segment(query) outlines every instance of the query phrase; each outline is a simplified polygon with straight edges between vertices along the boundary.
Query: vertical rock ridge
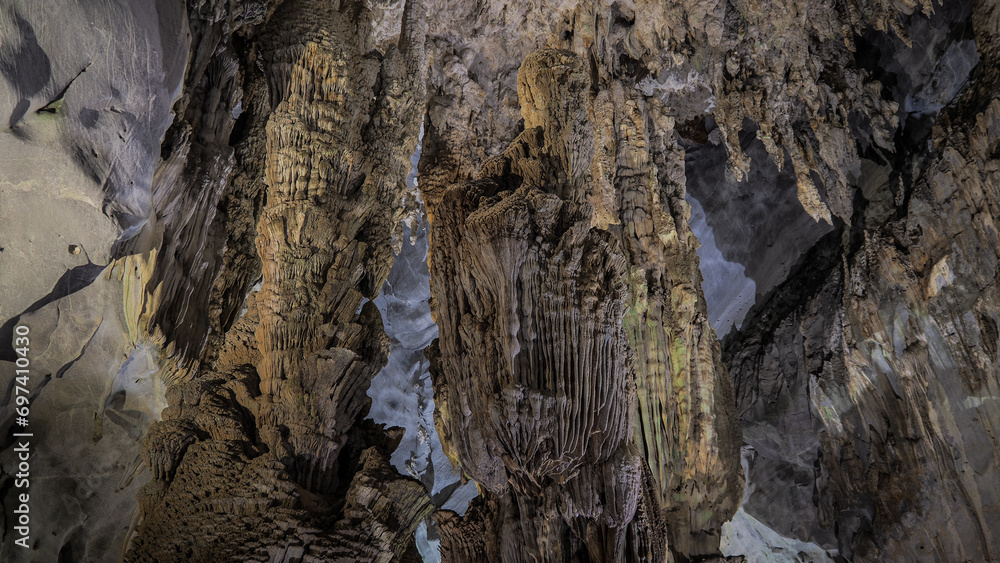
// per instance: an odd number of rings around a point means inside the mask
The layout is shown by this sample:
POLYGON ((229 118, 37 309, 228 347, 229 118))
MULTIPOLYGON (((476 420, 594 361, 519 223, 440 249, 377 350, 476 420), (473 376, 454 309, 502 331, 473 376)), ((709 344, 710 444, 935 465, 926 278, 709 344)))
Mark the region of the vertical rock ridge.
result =
POLYGON ((303 0, 285 3, 275 11, 260 40, 270 64, 253 84, 283 88, 265 127, 250 127, 249 134, 265 135, 264 143, 247 138, 245 151, 263 150, 266 189, 255 238, 262 271, 261 288, 247 299, 245 315, 233 324, 196 372, 168 389, 168 408, 144 440, 145 456, 155 476, 140 498, 144 518, 127 556, 132 561, 208 560, 319 560, 389 561, 401 556, 412 542, 412 533, 432 506, 420 482, 397 475, 387 457, 397 441, 362 420, 368 408, 367 386, 386 358, 387 342, 376 307, 368 301, 382 284, 392 262, 390 229, 402 211, 401 199, 409 156, 415 148, 423 97, 423 7, 408 1, 402 31, 411 34, 382 56, 372 52, 364 4, 350 3, 339 6, 303 0))
POLYGON ((672 139, 673 131, 657 101, 646 101, 618 86, 614 90, 616 112, 618 165, 612 178, 619 198, 619 221, 629 229, 623 234, 631 265, 629 276, 631 299, 625 325, 636 360, 638 406, 636 442, 658 485, 657 498, 664 511, 673 551, 693 555, 714 553, 718 546, 718 530, 736 509, 742 486, 737 462, 740 433, 735 423, 731 385, 720 357, 720 350, 706 313, 696 252, 698 245, 688 225, 689 207, 684 200, 683 151, 672 139))
POLYGON ((484 555, 511 561, 538 558, 555 561, 577 558, 607 560, 625 557, 626 531, 637 509, 642 463, 631 446, 634 380, 621 321, 625 306, 625 260, 619 244, 609 233, 591 228, 587 212, 574 202, 587 157, 577 148, 590 146, 586 113, 589 76, 582 60, 569 51, 538 51, 523 62, 518 82, 526 125, 538 124, 520 135, 501 156, 483 165, 483 179, 447 189, 439 203, 452 211, 435 221, 429 261, 440 336, 434 354, 435 387, 441 395, 438 409, 449 413, 443 424, 462 468, 493 496, 493 513, 473 510, 467 518, 483 517, 501 528, 494 545, 465 545, 456 539, 446 539, 442 545, 446 558, 471 561, 484 555))
POLYGON ((445 559, 470 562, 484 553, 514 561, 538 557, 553 561, 664 557, 668 528, 678 553, 709 554, 718 552, 718 528, 735 509, 741 492, 732 392, 697 290, 699 282, 694 240, 686 226, 682 166, 672 156, 652 156, 651 144, 665 140, 647 134, 653 110, 618 81, 596 86, 585 59, 570 51, 542 50, 527 56, 517 76, 525 130, 501 153, 481 164, 478 180, 441 190, 425 180, 433 226, 430 260, 436 317, 441 330, 433 364, 442 440, 452 442, 454 460, 488 492, 488 499, 460 525, 454 516, 441 516, 445 559), (565 528, 529 524, 541 518, 565 522, 565 528), (673 213, 677 213, 687 238, 680 246, 673 213), (485 543, 464 538, 474 530, 487 535, 485 543), (664 193, 676 210, 660 204, 664 193))

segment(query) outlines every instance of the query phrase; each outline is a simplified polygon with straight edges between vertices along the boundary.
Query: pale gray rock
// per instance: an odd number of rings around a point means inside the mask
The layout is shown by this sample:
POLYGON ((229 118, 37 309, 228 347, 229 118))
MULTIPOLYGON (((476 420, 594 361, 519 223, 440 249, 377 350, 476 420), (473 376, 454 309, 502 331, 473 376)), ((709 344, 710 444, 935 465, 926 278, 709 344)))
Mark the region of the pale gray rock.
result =
MULTIPOLYGON (((735 182, 724 166, 729 154, 719 143, 719 134, 708 118, 707 143, 688 147, 686 154, 687 189, 691 197, 700 203, 706 225, 712 229, 712 238, 723 259, 744 266, 744 276, 753 282, 755 293, 748 303, 753 304, 787 278, 791 270, 803 253, 833 227, 825 221, 815 221, 803 208, 796 195, 796 180, 788 162, 782 171, 772 161, 752 127, 747 128, 740 136, 752 164, 747 180, 735 182)), ((729 265, 719 272, 714 271, 716 260, 701 264, 706 283, 705 294, 710 310, 720 311, 735 308, 730 322, 739 322, 748 308, 746 291, 731 287, 729 265)), ((711 319, 721 337, 727 332, 722 317, 713 314, 711 319)), ((700 224, 701 215, 693 212, 691 225, 700 224)))
POLYGON ((0 225, 0 275, 7 282, 0 286, 0 358, 10 360, 8 322, 34 305, 75 291, 93 281, 94 269, 73 270, 91 263, 103 268, 118 251, 116 246, 135 234, 150 215, 152 177, 162 137, 173 117, 170 109, 179 92, 188 50, 186 21, 181 3, 170 0, 156 1, 154 11, 146 1, 78 3, 49 1, 0 6, 0 113, 7 125, 0 133, 0 152, 5 158, 0 174, 0 225))
POLYGON ((741 508, 733 519, 723 526, 722 551, 724 555, 732 557, 742 556, 750 563, 783 562, 808 563, 830 563, 837 561, 818 545, 782 536, 746 512, 741 508))
POLYGON ((12 385, 5 396, 0 423, 5 436, 26 431, 34 435, 28 438, 33 453, 30 459, 30 551, 14 545, 13 511, 16 495, 25 492, 12 483, 19 459, 11 447, 23 439, 9 437, 0 456, 3 485, 8 491, 3 500, 4 542, 0 548, 2 561, 101 561, 119 558, 138 517, 137 494, 150 475, 141 459, 140 440, 165 405, 164 388, 157 375, 157 349, 130 341, 122 311, 115 311, 113 304, 122 302, 122 288, 119 267, 111 279, 103 272, 91 285, 21 317, 19 324, 29 327, 31 369, 29 384, 32 399, 28 427, 14 426, 14 391, 12 385), (95 302, 109 307, 94 307, 95 302))
MULTIPOLYGON (((434 422, 434 397, 428 361, 423 351, 438 334, 437 326, 432 319, 428 302, 430 298, 429 273, 427 268, 428 230, 426 220, 420 220, 414 232, 406 225, 402 232, 403 243, 380 294, 374 301, 382 315, 385 329, 392 345, 387 364, 373 380, 368 394, 372 399, 372 406, 368 416, 377 423, 403 428, 406 432, 390 460, 401 474, 411 476, 422 482, 436 507, 464 514, 470 501, 479 494, 474 481, 464 483, 443 450, 434 422)), ((417 530, 415 540, 422 557, 427 562, 440 561, 437 533, 433 521, 426 519, 417 530)))
POLYGON ((186 19, 181 2, 108 1, 77 3, 54 0, 0 5, 0 253, 0 370, 6 390, 0 410, 0 429, 6 437, 0 455, 3 520, 2 561, 118 561, 138 516, 136 494, 149 477, 141 460, 139 441, 165 404, 157 366, 158 349, 129 330, 124 303, 123 266, 109 266, 151 214, 151 184, 162 138, 173 117, 170 110, 179 93, 188 51, 186 19), (18 461, 12 449, 15 407, 13 330, 18 324, 29 328, 31 406, 28 429, 33 434, 30 485, 31 551, 15 546, 13 502, 22 491, 12 484, 18 461))
POLYGON ((701 245, 698 251, 700 267, 704 277, 703 288, 711 321, 721 339, 733 328, 739 329, 746 314, 755 301, 756 295, 756 283, 745 275, 746 267, 740 264, 727 261, 717 246, 713 230, 707 223, 705 212, 701 204, 694 197, 688 196, 687 200, 691 207, 690 226, 701 245))

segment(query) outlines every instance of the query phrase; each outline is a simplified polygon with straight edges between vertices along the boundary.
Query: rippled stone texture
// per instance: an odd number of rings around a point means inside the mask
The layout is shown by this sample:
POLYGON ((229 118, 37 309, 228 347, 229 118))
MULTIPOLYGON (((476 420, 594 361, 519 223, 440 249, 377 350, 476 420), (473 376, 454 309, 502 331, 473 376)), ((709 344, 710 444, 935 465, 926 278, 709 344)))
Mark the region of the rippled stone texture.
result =
POLYGON ((418 130, 422 95, 423 34, 420 13, 411 3, 405 11, 400 43, 379 56, 372 52, 371 28, 361 24, 369 14, 362 4, 333 5, 305 0, 286 3, 275 12, 262 33, 260 45, 274 109, 265 128, 266 201, 258 223, 257 247, 263 272, 260 289, 247 301, 247 312, 226 335, 214 364, 170 388, 163 422, 154 426, 145 439, 145 455, 156 477, 140 497, 144 519, 127 557, 134 562, 206 559, 261 561, 290 558, 388 561, 403 554, 412 544, 412 532, 431 506, 421 483, 398 475, 387 460, 394 441, 361 421, 368 408, 367 386, 386 360, 387 343, 376 307, 369 301, 384 281, 391 264, 391 232, 418 130))
MULTIPOLYGON (((664 556, 668 529, 678 549, 710 554, 718 549, 718 527, 736 507, 741 487, 737 470, 738 435, 717 344, 695 289, 699 281, 693 246, 678 245, 674 219, 661 205, 657 169, 651 161, 644 104, 617 82, 593 97, 595 85, 584 58, 570 51, 540 50, 526 57, 517 77, 525 129, 502 153, 482 163, 478 180, 449 188, 430 208, 433 230, 430 260, 436 317, 442 330, 434 363, 442 435, 462 468, 495 496, 460 524, 445 516, 443 555, 460 561, 484 557, 605 560, 664 556), (517 513, 524 521, 564 522, 509 530, 517 513), (469 535, 501 529, 483 545, 469 535), (699 411, 711 415, 710 425, 691 425, 699 411), (476 528, 476 519, 494 520, 484 530, 476 528)), ((669 200, 683 214, 687 206, 675 195, 669 200)), ((435 184, 421 186, 435 198, 435 184)), ((693 241, 685 223, 682 232, 693 241)))
MULTIPOLYGON (((415 560, 413 530, 433 508, 422 484, 395 473, 388 461, 399 436, 366 421, 368 382, 386 361, 387 342, 373 302, 402 243, 399 219, 413 204, 401 186, 424 119, 420 178, 431 226, 432 303, 442 334, 429 352, 442 445, 460 474, 478 480, 483 494, 465 515, 436 511, 446 560, 711 560, 729 556, 871 560, 992 560, 997 558, 997 233, 997 11, 992 2, 913 0, 719 0, 554 2, 158 0, 155 10, 126 2, 0 5, 0 108, 5 109, 0 169, 0 339, 19 321, 41 330, 34 409, 44 443, 34 463, 52 492, 38 501, 40 558, 163 561, 415 560), (688 202, 706 239, 704 292, 688 202), (732 321, 721 355, 708 312, 722 333, 732 321)), ((0 363, 9 367, 13 351, 3 342, 0 363)), ((0 454, 8 480, 12 451, 0 454)))
POLYGON ((434 356, 441 428, 463 470, 494 495, 502 510, 520 515, 499 517, 495 525, 504 529, 493 544, 487 537, 484 545, 457 545, 461 539, 447 533, 455 526, 445 519, 444 555, 449 558, 560 561, 585 555, 595 560, 623 559, 628 530, 642 496, 641 461, 631 443, 634 412, 634 374, 630 368, 623 322, 626 296, 626 262, 619 242, 608 232, 591 227, 586 212, 580 209, 593 132, 586 111, 590 77, 583 60, 571 52, 550 50, 533 53, 522 66, 518 84, 526 129, 503 154, 484 165, 481 180, 449 189, 439 203, 452 211, 436 217, 429 260, 440 336, 434 356))

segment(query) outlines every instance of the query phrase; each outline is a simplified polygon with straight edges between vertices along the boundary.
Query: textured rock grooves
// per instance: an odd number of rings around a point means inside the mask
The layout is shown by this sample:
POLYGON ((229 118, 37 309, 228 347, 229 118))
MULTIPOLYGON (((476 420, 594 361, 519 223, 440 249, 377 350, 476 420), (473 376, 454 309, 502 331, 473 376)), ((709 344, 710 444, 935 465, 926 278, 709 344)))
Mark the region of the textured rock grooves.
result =
POLYGON ((805 499, 779 492, 780 482, 761 493, 793 509, 793 520, 759 502, 746 508, 785 534, 817 542, 855 561, 995 561, 1000 555, 998 532, 998 386, 998 233, 996 228, 1000 134, 1000 82, 997 71, 1000 31, 997 8, 990 2, 973 3, 971 19, 980 61, 967 85, 938 118, 928 138, 900 157, 902 170, 914 170, 912 179, 899 177, 899 194, 887 214, 863 199, 852 220, 852 232, 824 241, 805 262, 823 267, 795 275, 743 326, 743 333, 727 340, 727 359, 735 381, 747 440, 755 449, 750 471, 765 476, 794 473, 805 499))
POLYGON ((368 301, 383 283, 391 265, 391 235, 423 108, 424 16, 415 3, 407 3, 399 45, 376 57, 367 8, 357 3, 334 4, 305 0, 287 2, 275 11, 258 39, 264 73, 250 88, 268 87, 273 110, 264 127, 265 200, 256 231, 262 274, 261 289, 247 301, 247 313, 228 331, 214 358, 206 359, 194 379, 178 381, 168 392, 169 406, 145 438, 145 454, 155 477, 140 496, 144 519, 127 555, 129 561, 389 561, 402 555, 412 545, 412 532, 431 506, 422 484, 399 476, 387 461, 394 441, 380 430, 360 422, 368 408, 367 385, 386 360, 387 344, 377 309, 368 301))
POLYGON ((590 78, 582 61, 570 52, 542 51, 525 61, 518 90, 526 107, 526 130, 501 157, 487 164, 482 181, 449 189, 440 204, 456 210, 435 220, 431 260, 432 286, 444 289, 435 293, 440 332, 437 366, 444 378, 434 383, 439 394, 447 388, 447 400, 438 403, 447 418, 445 436, 451 441, 464 470, 492 493, 504 496, 500 506, 516 515, 517 522, 500 522, 499 544, 469 553, 465 557, 514 560, 528 553, 553 562, 579 557, 581 551, 598 560, 622 558, 626 531, 635 514, 641 480, 640 461, 629 444, 632 427, 634 377, 628 365, 622 319, 625 306, 625 260, 619 245, 607 232, 593 230, 576 203, 586 165, 586 100, 590 78), (520 186, 510 185, 514 176, 524 178, 520 186), (506 527, 519 525, 520 530, 507 532, 506 527))
POLYGON ((525 130, 500 154, 483 162, 476 180, 442 189, 424 179, 432 220, 431 283, 440 335, 432 364, 441 433, 457 463, 485 489, 485 501, 463 519, 440 513, 443 558, 458 561, 663 560, 669 527, 673 546, 688 555, 718 552, 718 528, 735 510, 742 489, 737 470, 738 437, 729 384, 698 291, 700 277, 692 256, 696 248, 684 219, 683 184, 660 190, 671 179, 652 162, 649 118, 636 94, 616 81, 599 89, 584 58, 570 51, 540 50, 526 57, 516 80, 525 130))
MULTIPOLYGON (((399 434, 365 421, 370 378, 385 364, 388 344, 373 299, 391 269, 393 236, 412 195, 403 193, 422 119, 424 131, 419 183, 432 231, 429 250, 432 308, 441 336, 428 350, 441 444, 456 467, 479 484, 482 495, 463 517, 447 511, 435 512, 444 561, 676 561, 719 559, 722 525, 736 514, 830 555, 858 561, 1000 560, 1000 12, 990 1, 955 2, 933 21, 931 0, 337 0, 187 2, 192 42, 183 92, 152 183, 153 216, 118 214, 126 243, 103 250, 122 279, 128 340, 154 349, 162 343, 159 379, 169 386, 164 412, 142 440, 152 479, 140 493, 141 523, 126 548, 125 560, 168 561, 413 561, 413 530, 433 509, 423 485, 398 474, 388 461, 399 434), (795 244, 720 243, 720 254, 743 248, 737 261, 792 259, 773 272, 745 268, 756 279, 759 301, 721 348, 709 319, 689 223, 684 147, 716 146, 693 156, 688 175, 701 163, 726 169, 734 193, 785 173, 772 187, 786 192, 729 206, 705 204, 706 214, 743 213, 734 237, 757 229, 767 202, 794 198, 813 221, 795 244), (953 42, 951 22, 970 20, 979 66, 956 97, 962 78, 945 87, 916 73, 895 79, 883 59, 904 66, 906 60, 971 64, 961 49, 946 57, 927 54, 946 44, 930 38, 900 61, 909 23, 923 25, 953 42), (750 155, 773 161, 773 173, 751 168, 750 155)), ((106 210, 131 209, 123 192, 107 193, 106 210)))

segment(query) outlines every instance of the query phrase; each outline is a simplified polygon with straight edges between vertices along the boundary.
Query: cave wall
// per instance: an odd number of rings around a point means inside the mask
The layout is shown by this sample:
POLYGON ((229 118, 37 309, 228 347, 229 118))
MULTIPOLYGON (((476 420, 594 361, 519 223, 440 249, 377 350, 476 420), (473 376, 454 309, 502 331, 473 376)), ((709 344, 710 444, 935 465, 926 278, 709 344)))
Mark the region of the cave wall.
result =
POLYGON ((247 125, 246 153, 263 150, 264 200, 258 212, 256 245, 261 271, 260 287, 246 303, 246 309, 198 371, 178 369, 163 422, 151 428, 143 447, 155 479, 139 495, 144 518, 126 558, 131 561, 158 561, 213 557, 224 560, 323 559, 391 561, 412 548, 412 533, 431 506, 422 484, 397 474, 387 460, 396 439, 362 421, 368 408, 367 386, 386 360, 388 345, 373 298, 386 279, 392 260, 391 236, 411 154, 416 144, 422 96, 423 36, 421 8, 410 4, 404 12, 400 41, 381 56, 372 55, 375 39, 368 9, 362 4, 335 6, 320 2, 286 2, 268 15, 256 40, 263 66, 261 76, 246 77, 255 102, 264 126, 247 125))
POLYGON ((996 557, 991 497, 996 484, 994 410, 987 402, 996 381, 992 283, 996 267, 989 156, 989 128, 996 93, 989 62, 995 39, 995 17, 990 6, 955 3, 928 20, 914 17, 906 22, 917 45, 907 46, 873 36, 878 61, 899 60, 882 67, 905 122, 895 135, 896 154, 869 151, 862 161, 854 215, 839 233, 827 234, 795 267, 792 275, 754 308, 740 332, 725 340, 727 363, 734 378, 748 451, 750 494, 743 508, 787 537, 815 543, 843 557, 856 560, 990 560, 996 557), (965 50, 974 36, 978 54, 965 50), (931 64, 907 66, 922 57, 931 64))
MULTIPOLYGON (((30 324, 36 349, 32 423, 40 444, 32 465, 47 485, 33 508, 41 524, 33 556, 14 548, 11 511, 5 511, 3 560, 418 561, 414 530, 437 534, 445 561, 798 560, 993 560, 997 556, 997 233, 997 9, 986 1, 864 0, 533 2, 208 0, 182 2, 0 5, 0 106, 10 118, 0 137, 0 338, 10 341, 15 323, 30 324), (431 369, 418 394, 433 393, 435 437, 405 436, 441 448, 453 470, 402 474, 391 464, 402 432, 369 421, 369 383, 392 358, 377 301, 383 288, 397 296, 419 295, 439 328, 436 342, 424 326, 400 362, 431 369), (409 225, 416 225, 426 203, 429 288, 389 274, 409 225), (480 494, 464 515, 448 510, 434 474, 457 476, 480 494), (406 185, 411 166, 418 167, 418 186, 406 185)), ((5 509, 11 506, 12 440, 0 452, 5 509)), ((373 415, 427 433, 428 408, 416 426, 379 406, 373 415)), ((1 417, 7 436, 14 430, 10 391, 1 417)), ((5 341, 0 356, 6 371, 16 356, 5 341)))
POLYGON ((3 540, 0 561, 100 560, 119 557, 139 517, 135 496, 148 479, 141 456, 140 440, 165 405, 165 387, 158 377, 159 346, 133 329, 122 303, 134 296, 135 271, 120 261, 122 244, 141 228, 154 206, 150 193, 161 140, 172 120, 171 107, 180 95, 190 38, 184 8, 173 2, 89 2, 84 4, 58 2, 0 3, 0 112, 4 117, 0 139, 0 360, 4 393, 0 414, 3 436, 0 477, 3 540), (14 338, 16 326, 28 327, 26 391, 31 403, 27 427, 15 426, 16 383, 14 338), (19 463, 14 432, 31 434, 30 490, 14 487, 19 463), (30 494, 31 549, 15 546, 20 493, 30 494))

